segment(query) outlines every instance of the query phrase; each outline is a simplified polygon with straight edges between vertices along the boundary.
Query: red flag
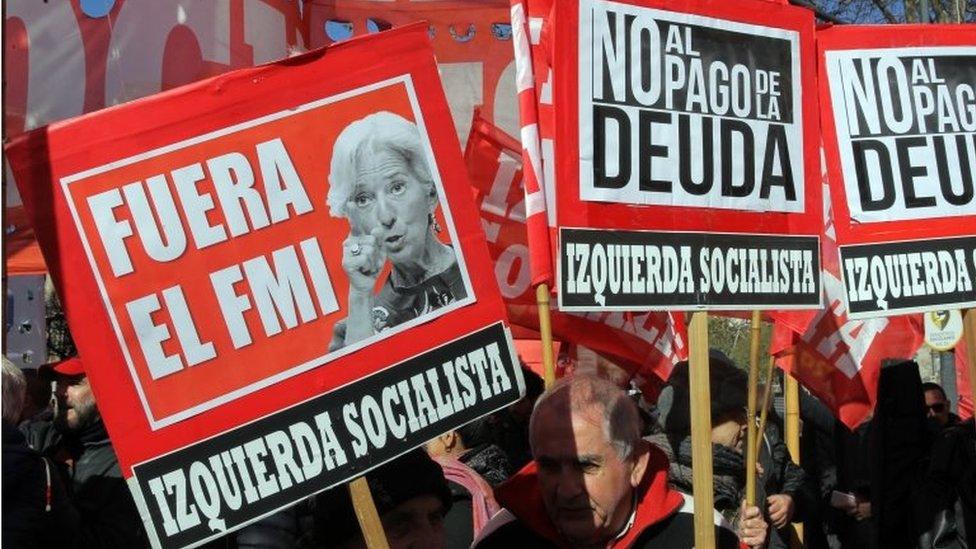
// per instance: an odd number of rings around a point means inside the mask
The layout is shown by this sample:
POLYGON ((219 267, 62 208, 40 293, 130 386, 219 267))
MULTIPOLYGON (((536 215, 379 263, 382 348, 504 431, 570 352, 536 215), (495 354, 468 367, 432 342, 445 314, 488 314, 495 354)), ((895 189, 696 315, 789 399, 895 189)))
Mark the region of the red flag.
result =
MULTIPOLYGON (((538 315, 529 265, 531 251, 527 241, 525 196, 522 190, 521 146, 516 140, 493 126, 476 113, 465 154, 469 177, 474 187, 497 280, 512 324, 538 330, 538 315)), ((551 313, 553 334, 556 339, 583 345, 596 351, 636 374, 647 377, 651 374, 666 380, 674 363, 687 357, 686 329, 680 318, 674 320, 667 312, 635 313, 612 312, 571 314, 558 312, 554 303, 551 313)))
POLYGON ((848 318, 844 298, 833 219, 829 204, 829 189, 824 185, 825 225, 821 238, 822 254, 822 274, 825 308, 818 311, 787 311, 771 312, 770 316, 776 321, 771 351, 777 358, 777 364, 795 377, 830 408, 839 419, 852 428, 862 422, 872 411, 877 398, 877 382, 882 360, 889 358, 912 358, 922 343, 921 322, 917 315, 853 320, 848 318))
POLYGON ((963 420, 973 416, 974 412, 974 398, 973 391, 969 375, 969 364, 966 349, 965 342, 963 339, 955 348, 956 387, 958 396, 958 414, 963 420))
POLYGON ((516 87, 518 95, 521 148, 525 202, 526 226, 530 256, 531 284, 552 283, 553 279, 552 255, 547 215, 544 173, 540 135, 538 107, 534 71, 531 52, 526 7, 522 0, 512 0, 511 15, 516 71, 516 87))

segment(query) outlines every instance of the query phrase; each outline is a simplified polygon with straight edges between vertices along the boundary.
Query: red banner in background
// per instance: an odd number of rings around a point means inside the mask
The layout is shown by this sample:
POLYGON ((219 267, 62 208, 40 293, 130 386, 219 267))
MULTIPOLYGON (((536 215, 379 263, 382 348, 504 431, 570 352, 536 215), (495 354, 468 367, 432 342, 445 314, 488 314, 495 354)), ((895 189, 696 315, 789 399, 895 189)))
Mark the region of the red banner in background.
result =
POLYGON ((515 132, 518 126, 511 25, 508 0, 396 0, 392 1, 370 0, 313 0, 304 4, 309 49, 329 44, 352 35, 359 35, 418 21, 426 21, 447 97, 462 145, 466 140, 474 108, 480 106, 485 117, 508 132, 515 132))
POLYGON ((965 341, 961 340, 955 348, 956 388, 958 399, 958 414, 961 418, 966 419, 974 415, 974 398, 973 391, 969 375, 969 363, 966 351, 965 341))
POLYGON ((546 187, 539 117, 539 104, 530 43, 530 29, 528 21, 526 3, 521 0, 512 0, 511 15, 516 71, 516 86, 518 95, 522 165, 523 169, 522 185, 525 195, 525 221, 530 257, 530 276, 533 285, 547 284, 551 290, 554 279, 553 258, 548 219, 549 208, 545 191, 546 187))
MULTIPOLYGON (((112 3, 65 0, 56 2, 5 2, 4 69, 5 83, 5 135, 12 136, 29 129, 149 95, 227 71, 275 61, 294 53, 411 22, 426 20, 455 124, 463 145, 475 106, 481 105, 486 116, 505 131, 514 132, 518 126, 508 0, 376 0, 258 0, 223 2, 180 2, 176 0, 116 0, 112 3), (92 10, 92 4, 103 4, 107 9, 92 10)), ((13 186, 7 205, 20 203, 13 186)))
MULTIPOLYGON (((521 144, 476 115, 465 154, 469 177, 474 188, 499 287, 507 308, 510 321, 518 325, 538 330, 538 311, 528 263, 530 252, 527 245, 525 199, 522 187, 521 144)), ((640 313, 610 312, 578 313, 561 313, 553 306, 551 313, 554 339, 585 346, 620 364, 632 373, 647 377, 653 375, 666 380, 674 363, 687 357, 686 327, 681 317, 660 312, 640 313)))

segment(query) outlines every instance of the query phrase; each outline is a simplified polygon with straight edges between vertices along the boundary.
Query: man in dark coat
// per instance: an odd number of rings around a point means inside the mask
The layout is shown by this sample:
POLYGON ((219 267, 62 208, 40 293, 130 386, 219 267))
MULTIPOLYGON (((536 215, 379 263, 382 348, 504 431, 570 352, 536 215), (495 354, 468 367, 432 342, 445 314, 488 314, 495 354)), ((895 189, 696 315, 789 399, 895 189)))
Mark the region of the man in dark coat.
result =
POLYGON ((764 492, 767 496, 767 510, 773 528, 770 538, 770 549, 790 547, 789 539, 792 535, 791 523, 805 520, 808 510, 817 504, 815 495, 807 483, 807 476, 803 469, 793 462, 782 436, 779 424, 772 416, 767 423, 759 454, 759 461, 763 471, 760 480, 764 492))
MULTIPOLYGON (((588 376, 574 376, 560 381, 539 399, 530 421, 530 439, 534 461, 496 491, 496 497, 505 509, 492 520, 474 546, 480 549, 523 547, 691 547, 694 541, 692 500, 669 487, 667 477, 668 462, 662 453, 641 438, 641 420, 635 405, 622 390, 605 380, 588 376)), ((766 525, 758 508, 745 509, 740 531, 742 542, 748 546, 763 546, 766 538, 766 525)), ((739 547, 739 539, 729 530, 716 526, 716 547, 739 547)))
POLYGON ((55 415, 55 427, 65 435, 63 443, 70 451, 68 488, 70 501, 77 514, 79 530, 75 540, 77 547, 92 548, 135 548, 147 546, 147 541, 140 517, 130 492, 122 476, 118 461, 99 412, 81 359, 73 358, 55 364, 52 368, 57 380, 57 407, 55 415))
POLYGON ((959 416, 951 412, 951 403, 942 387, 935 383, 927 382, 922 384, 927 417, 943 428, 953 426, 961 422, 959 416))
POLYGON ((923 526, 929 527, 920 545, 924 547, 976 547, 976 428, 973 417, 941 429, 937 434, 933 442, 922 488, 922 508, 927 512, 923 514, 923 526))
POLYGON ((67 546, 72 537, 74 523, 66 505, 64 489, 59 477, 52 464, 27 445, 26 439, 15 425, 19 418, 24 400, 25 378, 20 369, 4 357, 2 384, 3 397, 2 438, 2 467, 3 471, 2 496, 2 546, 6 548, 34 548, 67 546))

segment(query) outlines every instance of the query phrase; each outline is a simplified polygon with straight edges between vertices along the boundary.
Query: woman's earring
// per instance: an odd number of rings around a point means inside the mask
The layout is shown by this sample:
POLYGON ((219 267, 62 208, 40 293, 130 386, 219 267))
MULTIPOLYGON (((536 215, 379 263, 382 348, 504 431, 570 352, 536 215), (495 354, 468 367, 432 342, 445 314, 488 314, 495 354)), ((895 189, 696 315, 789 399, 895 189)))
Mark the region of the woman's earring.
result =
POLYGON ((429 224, 435 233, 440 233, 442 229, 441 228, 434 214, 430 212, 429 217, 429 224))

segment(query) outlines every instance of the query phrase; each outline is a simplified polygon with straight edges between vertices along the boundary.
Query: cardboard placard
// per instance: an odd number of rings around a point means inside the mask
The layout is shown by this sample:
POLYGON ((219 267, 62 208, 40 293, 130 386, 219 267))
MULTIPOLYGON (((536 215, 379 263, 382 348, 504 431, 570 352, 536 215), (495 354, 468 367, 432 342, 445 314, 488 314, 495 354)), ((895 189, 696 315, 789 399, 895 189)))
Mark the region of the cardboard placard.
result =
MULTIPOLYGON (((763 235, 816 237, 822 221, 818 172, 816 102, 810 93, 814 82, 813 17, 807 10, 763 1, 725 6, 695 1, 684 2, 580 0, 555 13, 555 55, 557 223, 560 227, 645 231, 696 232, 707 247, 711 233, 737 234, 739 246, 761 248, 763 235)), ((714 298, 707 292, 693 292, 696 297, 681 308, 746 308, 756 302, 732 291, 714 298)), ((767 306, 805 308, 820 306, 805 295, 782 293, 767 306)), ((559 264, 567 261, 568 245, 560 241, 559 264)), ((560 297, 563 304, 568 280, 560 279, 560 297)), ((820 294, 819 275, 815 275, 813 297, 820 294)), ((658 303, 632 304, 638 308, 659 308, 658 303)))
POLYGON ((850 318, 891 315, 976 305, 976 192, 976 43, 973 25, 904 25, 894 26, 836 26, 818 33, 823 139, 850 318))

